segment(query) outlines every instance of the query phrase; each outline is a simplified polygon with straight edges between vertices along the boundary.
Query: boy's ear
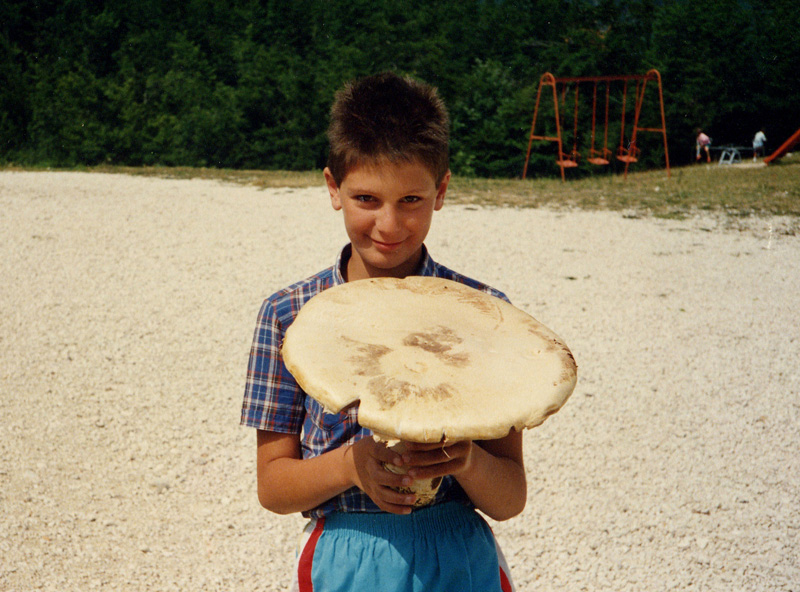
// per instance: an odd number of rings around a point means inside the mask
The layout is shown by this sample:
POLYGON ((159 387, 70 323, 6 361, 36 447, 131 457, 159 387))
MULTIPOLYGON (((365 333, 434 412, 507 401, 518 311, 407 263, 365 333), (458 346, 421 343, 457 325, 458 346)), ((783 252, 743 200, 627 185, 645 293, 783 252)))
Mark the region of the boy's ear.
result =
POLYGON ((342 207, 341 200, 339 196, 339 188, 329 168, 326 166, 323 172, 330 196, 333 209, 339 211, 342 207))
POLYGON ((446 192, 451 176, 451 172, 452 171, 448 170, 442 180, 439 186, 435 202, 434 209, 436 211, 440 210, 443 206, 446 192))

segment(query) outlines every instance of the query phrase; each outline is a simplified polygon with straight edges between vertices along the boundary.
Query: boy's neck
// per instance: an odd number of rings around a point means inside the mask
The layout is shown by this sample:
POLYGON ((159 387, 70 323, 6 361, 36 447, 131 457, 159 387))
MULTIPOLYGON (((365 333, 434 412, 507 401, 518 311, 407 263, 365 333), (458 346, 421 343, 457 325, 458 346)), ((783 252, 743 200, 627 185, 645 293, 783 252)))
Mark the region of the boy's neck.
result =
POLYGON ((388 269, 377 268, 365 265, 363 261, 357 257, 353 257, 352 250, 348 260, 342 271, 346 282, 379 277, 393 277, 401 279, 414 274, 418 268, 422 259, 424 248, 421 246, 417 253, 399 266, 388 269))

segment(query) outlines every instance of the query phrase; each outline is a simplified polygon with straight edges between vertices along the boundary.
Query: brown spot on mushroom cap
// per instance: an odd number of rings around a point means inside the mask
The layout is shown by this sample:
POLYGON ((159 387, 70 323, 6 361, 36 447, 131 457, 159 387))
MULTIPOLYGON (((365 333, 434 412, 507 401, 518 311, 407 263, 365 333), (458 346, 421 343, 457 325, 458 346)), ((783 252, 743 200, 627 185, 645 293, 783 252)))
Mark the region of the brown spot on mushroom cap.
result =
POLYGON ((390 348, 379 344, 361 343, 342 334, 341 338, 343 342, 354 344, 359 354, 349 358, 354 364, 354 371, 357 375, 366 376, 374 376, 380 373, 380 358, 391 352, 390 348))
POLYGON ((417 347, 433 354, 447 364, 458 366, 463 366, 469 362, 469 355, 463 352, 457 352, 451 353, 452 348, 463 341, 454 331, 446 327, 440 326, 426 332, 416 332, 409 335, 403 340, 403 345, 411 347, 417 347))
POLYGON ((387 410, 408 399, 414 399, 418 401, 442 401, 453 396, 454 390, 450 385, 443 383, 431 387, 421 386, 404 380, 400 380, 383 375, 371 379, 368 383, 368 387, 378 402, 382 410, 387 410))

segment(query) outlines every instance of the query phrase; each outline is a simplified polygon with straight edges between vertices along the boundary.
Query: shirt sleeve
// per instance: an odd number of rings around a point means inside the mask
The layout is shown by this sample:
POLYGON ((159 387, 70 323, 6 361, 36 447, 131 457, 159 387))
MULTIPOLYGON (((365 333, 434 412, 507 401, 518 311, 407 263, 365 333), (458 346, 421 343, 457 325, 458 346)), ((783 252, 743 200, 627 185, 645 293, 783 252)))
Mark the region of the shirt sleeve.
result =
POLYGON ((259 313, 249 359, 243 405, 241 413, 241 424, 263 430, 285 433, 300 433, 304 418, 304 399, 305 395, 285 366, 280 350, 285 332, 285 328, 276 311, 274 303, 269 299, 264 302, 259 313))

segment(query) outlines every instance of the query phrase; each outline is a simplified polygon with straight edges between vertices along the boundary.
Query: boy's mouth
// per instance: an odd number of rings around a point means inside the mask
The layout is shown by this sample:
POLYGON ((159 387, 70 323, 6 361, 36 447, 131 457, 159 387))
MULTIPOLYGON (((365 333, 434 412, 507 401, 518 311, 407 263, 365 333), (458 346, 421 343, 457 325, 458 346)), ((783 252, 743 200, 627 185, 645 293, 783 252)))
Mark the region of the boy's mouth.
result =
POLYGON ((384 252, 391 252, 395 251, 401 247, 403 241, 395 242, 384 242, 373 239, 371 240, 375 246, 377 250, 384 252))

